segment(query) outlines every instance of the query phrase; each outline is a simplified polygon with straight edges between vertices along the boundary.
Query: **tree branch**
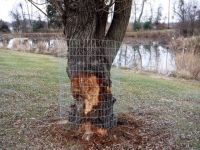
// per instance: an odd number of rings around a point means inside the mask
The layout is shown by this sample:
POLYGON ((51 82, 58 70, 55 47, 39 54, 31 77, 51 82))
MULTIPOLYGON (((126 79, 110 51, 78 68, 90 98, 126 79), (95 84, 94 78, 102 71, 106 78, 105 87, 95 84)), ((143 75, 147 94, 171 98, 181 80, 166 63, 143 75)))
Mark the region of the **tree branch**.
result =
POLYGON ((116 1, 114 9, 114 14, 112 22, 110 27, 106 35, 106 39, 109 40, 113 40, 121 42, 123 40, 127 27, 127 26, 129 22, 130 14, 131 10, 132 0, 123 0, 119 1, 116 1), (125 8, 127 9, 124 9, 125 8))
POLYGON ((146 0, 143 0, 142 3, 142 9, 138 19, 138 23, 139 21, 140 23, 141 19, 144 9, 144 7, 146 0))
POLYGON ((38 4, 34 4, 36 3, 31 0, 27 0, 35 7, 42 13, 46 16, 48 15, 41 9, 36 5, 38 4))
POLYGON ((110 27, 106 35, 106 40, 112 40, 117 41, 120 43, 116 44, 116 48, 111 52, 108 53, 112 53, 112 58, 108 58, 110 67, 117 53, 120 46, 121 46, 120 42, 122 42, 123 38, 124 38, 129 21, 130 16, 131 12, 132 0, 119 0, 121 1, 116 1, 114 9, 114 14, 112 22, 110 27), (125 8, 127 9, 124 9, 125 8))

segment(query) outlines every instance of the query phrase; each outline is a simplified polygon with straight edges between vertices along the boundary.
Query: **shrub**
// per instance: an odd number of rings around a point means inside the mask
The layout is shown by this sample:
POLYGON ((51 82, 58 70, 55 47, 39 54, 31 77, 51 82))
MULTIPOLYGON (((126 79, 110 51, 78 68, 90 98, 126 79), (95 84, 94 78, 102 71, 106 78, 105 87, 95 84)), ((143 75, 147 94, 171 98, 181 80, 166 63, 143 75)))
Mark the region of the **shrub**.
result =
POLYGON ((196 55, 199 55, 200 57, 200 36, 196 36, 196 37, 185 38, 181 37, 177 38, 178 39, 171 40, 170 44, 170 48, 173 50, 174 50, 175 53, 192 53, 196 55))
POLYGON ((50 42, 50 46, 49 50, 50 48, 50 53, 55 56, 67 56, 67 45, 65 41, 63 40, 53 40, 51 41, 50 42))
POLYGON ((138 31, 142 28, 142 24, 139 22, 135 21, 133 25, 134 27, 134 31, 138 31))
POLYGON ((5 22, 1 20, 0 21, 0 32, 10 32, 10 30, 6 22, 5 22))
POLYGON ((48 47, 46 42, 42 41, 39 41, 37 44, 37 49, 36 47, 35 53, 48 53, 47 50, 48 52, 48 47))
POLYGON ((39 17, 39 20, 34 20, 32 23, 32 27, 34 32, 37 31, 41 30, 39 29, 44 29, 45 25, 45 21, 42 21, 39 17))
POLYGON ((30 51, 31 47, 31 46, 29 42, 28 38, 15 38, 13 39, 12 40, 12 41, 8 48, 11 49, 19 51, 30 51))
POLYGON ((152 29, 152 22, 151 21, 148 21, 144 22, 143 26, 144 30, 148 30, 152 29))

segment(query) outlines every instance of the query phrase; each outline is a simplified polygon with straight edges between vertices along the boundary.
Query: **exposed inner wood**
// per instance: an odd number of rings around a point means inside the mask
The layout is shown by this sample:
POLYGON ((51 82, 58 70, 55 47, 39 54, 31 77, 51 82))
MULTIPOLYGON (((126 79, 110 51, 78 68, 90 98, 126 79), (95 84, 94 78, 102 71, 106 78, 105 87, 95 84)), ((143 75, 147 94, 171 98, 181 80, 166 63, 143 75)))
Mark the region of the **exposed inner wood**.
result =
MULTIPOLYGON (((103 99, 102 95, 107 94, 111 94, 111 87, 107 86, 103 86, 102 80, 95 75, 91 73, 81 73, 77 75, 72 77, 71 82, 71 90, 72 94, 76 101, 76 106, 79 105, 78 109, 75 110, 79 111, 75 114, 80 114, 80 117, 84 118, 86 118, 81 121, 82 125, 80 126, 81 130, 85 130, 84 131, 83 139, 84 138, 89 141, 90 136, 94 134, 98 135, 103 136, 107 135, 107 129, 93 125, 91 122, 91 118, 97 117, 95 118, 97 118, 101 117, 106 118, 106 116, 110 115, 110 112, 106 113, 104 112, 103 114, 104 109, 108 109, 109 108, 105 108, 106 105, 102 104, 108 101, 108 99, 103 99), (99 113, 91 114, 92 111, 97 112, 95 111, 99 111, 99 113), (105 106, 102 108, 97 106, 101 106, 105 106)), ((97 124, 106 123, 106 122, 102 120, 103 121, 96 121, 95 123, 97 124)))
POLYGON ((71 83, 71 88, 73 96, 76 100, 83 101, 84 107, 84 114, 87 115, 93 108, 93 107, 98 105, 99 101, 100 87, 98 79, 95 75, 91 74, 82 73, 82 74, 77 75, 72 78, 71 83))

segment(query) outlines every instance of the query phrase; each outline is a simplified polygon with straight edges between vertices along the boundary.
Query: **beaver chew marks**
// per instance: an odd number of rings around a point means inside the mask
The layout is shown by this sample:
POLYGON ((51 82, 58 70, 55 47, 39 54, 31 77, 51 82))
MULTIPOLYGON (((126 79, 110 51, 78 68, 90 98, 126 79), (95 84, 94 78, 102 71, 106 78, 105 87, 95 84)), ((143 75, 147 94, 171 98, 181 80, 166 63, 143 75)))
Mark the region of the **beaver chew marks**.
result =
POLYGON ((71 85, 73 97, 84 102, 84 107, 85 105, 84 112, 86 116, 89 112, 91 112, 93 107, 98 105, 99 101, 99 97, 100 87, 98 79, 95 75, 87 73, 83 73, 78 75, 77 75, 72 78, 71 83, 73 85, 71 85))

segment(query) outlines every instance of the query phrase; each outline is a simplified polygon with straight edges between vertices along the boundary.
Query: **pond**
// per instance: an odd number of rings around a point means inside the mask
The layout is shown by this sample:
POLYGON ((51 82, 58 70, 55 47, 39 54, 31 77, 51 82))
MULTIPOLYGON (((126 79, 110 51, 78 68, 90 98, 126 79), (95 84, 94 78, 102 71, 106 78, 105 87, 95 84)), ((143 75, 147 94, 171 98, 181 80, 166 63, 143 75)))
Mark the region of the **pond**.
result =
MULTIPOLYGON (((138 44, 123 44, 118 52, 118 53, 113 63, 113 66, 119 68, 123 68, 136 70, 141 71, 148 71, 157 73, 162 74, 169 74, 174 71, 176 70, 175 59, 175 57, 172 51, 159 44, 156 43, 144 45, 138 44)), ((20 47, 21 45, 23 49, 36 49, 41 47, 42 49, 41 51, 45 52, 49 51, 49 54, 53 48, 61 49, 61 43, 65 43, 61 40, 56 40, 42 41, 44 42, 39 41, 39 43, 28 38, 14 38, 9 41, 7 47, 9 49, 13 49, 13 47, 17 44, 15 43, 20 43, 20 47)), ((1 48, 3 43, 0 43, 1 48)), ((64 45, 64 51, 66 46, 67 45, 64 45)))
POLYGON ((176 70, 175 59, 175 57, 171 50, 168 49, 161 45, 156 44, 148 45, 133 45, 129 44, 127 45, 123 44, 121 48, 116 57, 112 65, 118 68, 122 68, 133 69, 141 71, 148 71, 157 73, 162 74, 169 74, 174 71, 176 70))

